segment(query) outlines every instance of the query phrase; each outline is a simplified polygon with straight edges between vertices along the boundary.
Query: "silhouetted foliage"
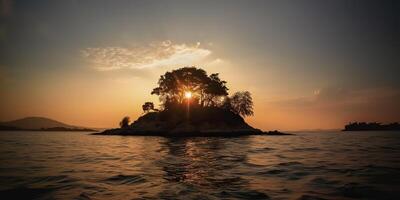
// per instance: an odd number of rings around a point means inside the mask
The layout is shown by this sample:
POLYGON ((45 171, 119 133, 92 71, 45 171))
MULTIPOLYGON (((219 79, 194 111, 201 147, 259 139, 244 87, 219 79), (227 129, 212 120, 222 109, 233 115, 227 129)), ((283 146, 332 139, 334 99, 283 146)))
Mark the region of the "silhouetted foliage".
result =
POLYGON ((120 125, 121 128, 125 128, 129 127, 130 119, 128 116, 126 116, 121 120, 120 125))
POLYGON ((233 109, 231 103, 231 98, 227 96, 228 97, 225 97, 222 103, 221 108, 225 109, 223 110, 227 110, 232 111, 233 109))
MULTIPOLYGON (((232 111, 237 114, 241 115, 244 117, 253 115, 253 103, 251 95, 251 93, 247 91, 243 91, 245 92, 236 92, 233 96, 229 98, 230 106, 231 111, 232 111)), ((229 99, 225 100, 228 101, 228 100, 229 99)))
POLYGON ((358 131, 377 130, 400 130, 400 124, 396 122, 394 123, 387 124, 383 124, 375 122, 368 123, 364 122, 353 122, 355 123, 350 123, 346 125, 344 131, 358 131))
POLYGON ((144 113, 148 113, 149 111, 154 110, 154 104, 151 102, 145 102, 142 106, 143 111, 144 113))
POLYGON ((158 82, 158 87, 154 88, 151 94, 159 95, 164 109, 168 109, 175 104, 181 104, 185 102, 185 98, 184 96, 185 92, 190 91, 193 95, 191 101, 192 105, 195 103, 204 106, 215 106, 221 102, 221 97, 228 96, 228 89, 225 81, 220 80, 218 74, 211 74, 209 77, 204 70, 194 67, 185 67, 179 69, 168 72, 161 76, 158 82))
POLYGON ((216 74, 211 74, 208 81, 207 86, 204 91, 203 97, 201 103, 202 106, 217 106, 218 103, 222 102, 221 99, 228 95, 228 89, 226 86, 226 81, 221 81, 218 73, 214 73, 216 74))
POLYGON ((160 111, 154 108, 153 102, 146 102, 141 106, 145 114, 140 118, 150 121, 157 121, 169 127, 174 127, 178 124, 185 122, 196 123, 200 121, 211 126, 219 121, 214 117, 223 117, 220 119, 226 122, 231 121, 240 124, 243 120, 242 117, 253 115, 253 103, 251 95, 249 91, 238 92, 230 97, 228 95, 228 88, 225 81, 220 79, 218 73, 207 75, 205 70, 194 67, 185 67, 167 72, 161 76, 158 82, 158 87, 154 88, 151 93, 159 96, 161 102, 162 110, 158 114, 150 113, 151 110, 160 111), (190 96, 185 96, 186 92, 190 92, 190 96), (149 119, 149 116, 153 118, 157 116, 157 119, 149 119), (214 119, 209 122, 208 119, 214 119), (242 119, 238 121, 236 118, 242 119))

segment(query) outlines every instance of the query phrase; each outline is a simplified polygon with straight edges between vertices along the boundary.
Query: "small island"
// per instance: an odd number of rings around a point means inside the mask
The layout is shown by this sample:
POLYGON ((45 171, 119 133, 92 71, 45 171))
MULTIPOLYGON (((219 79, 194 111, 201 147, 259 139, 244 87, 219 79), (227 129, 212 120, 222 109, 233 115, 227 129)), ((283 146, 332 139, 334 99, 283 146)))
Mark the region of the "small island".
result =
POLYGON ((254 135, 291 135, 277 131, 264 132, 258 129, 252 127, 245 122, 244 117, 253 115, 253 104, 251 93, 247 91, 237 92, 228 97, 228 91, 227 82, 220 79, 218 73, 207 75, 205 70, 194 67, 185 67, 168 72, 161 76, 158 82, 158 86, 152 90, 151 95, 158 95, 161 103, 160 108, 155 108, 154 102, 145 102, 142 107, 144 114, 131 124, 129 117, 124 117, 120 123, 120 128, 106 130, 94 135, 132 135, 155 136, 178 137, 207 136, 222 136, 226 137, 231 136, 254 135))
POLYGON ((368 123, 364 122, 353 122, 355 123, 351 123, 347 124, 343 130, 344 131, 393 131, 400 130, 400 125, 398 122, 387 124, 383 124, 375 122, 368 123))

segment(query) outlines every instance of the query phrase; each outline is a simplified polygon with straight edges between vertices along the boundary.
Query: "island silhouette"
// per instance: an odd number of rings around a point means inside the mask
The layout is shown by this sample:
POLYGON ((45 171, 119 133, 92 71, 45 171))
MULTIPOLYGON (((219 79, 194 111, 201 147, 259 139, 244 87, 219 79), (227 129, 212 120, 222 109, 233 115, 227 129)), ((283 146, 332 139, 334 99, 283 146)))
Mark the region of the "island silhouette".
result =
POLYGON ((345 125, 344 131, 393 131, 400 130, 400 123, 396 122, 387 124, 384 124, 376 122, 368 122, 370 123, 364 122, 355 122, 345 125))
POLYGON ((244 117, 253 115, 253 100, 249 91, 242 91, 236 92, 229 96, 227 82, 223 80, 221 80, 218 73, 208 75, 206 71, 202 69, 194 67, 184 67, 167 72, 158 79, 158 86, 151 91, 151 95, 157 95, 161 103, 159 108, 156 109, 153 102, 146 102, 142 105, 143 113, 138 119, 131 123, 129 117, 124 117, 120 123, 120 128, 110 129, 94 134, 99 135, 137 135, 178 136, 229 136, 252 135, 268 134, 269 135, 286 135, 286 133, 275 131, 264 132, 249 125, 245 122, 244 117))

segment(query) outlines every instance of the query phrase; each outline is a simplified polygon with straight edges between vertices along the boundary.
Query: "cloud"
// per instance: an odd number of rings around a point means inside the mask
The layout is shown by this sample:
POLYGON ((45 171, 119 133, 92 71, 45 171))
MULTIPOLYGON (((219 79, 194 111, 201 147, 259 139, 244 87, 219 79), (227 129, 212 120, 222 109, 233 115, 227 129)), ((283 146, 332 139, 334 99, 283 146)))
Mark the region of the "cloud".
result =
POLYGON ((119 47, 91 48, 87 48, 81 51, 82 56, 97 69, 105 71, 107 70, 130 69, 142 69, 178 65, 192 65, 203 60, 212 53, 210 49, 201 48, 199 41, 195 44, 173 44, 171 41, 167 40, 162 42, 152 43, 143 47, 135 47, 131 48, 119 47))

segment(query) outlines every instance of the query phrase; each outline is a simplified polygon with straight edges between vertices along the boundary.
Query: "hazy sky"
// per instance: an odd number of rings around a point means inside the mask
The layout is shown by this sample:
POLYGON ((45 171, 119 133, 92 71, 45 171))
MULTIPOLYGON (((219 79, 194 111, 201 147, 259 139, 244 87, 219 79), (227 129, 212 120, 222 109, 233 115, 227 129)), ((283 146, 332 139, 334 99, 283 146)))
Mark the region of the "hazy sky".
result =
POLYGON ((225 1, 28 1, 1 0, 0 41, 0 121, 10 120, 26 116, 44 116, 72 124, 94 127, 115 127, 125 114, 134 119, 141 114, 141 106, 144 101, 158 102, 158 98, 149 94, 162 73, 175 68, 194 65, 204 68, 210 73, 219 72, 221 78, 227 80, 230 91, 247 90, 253 93, 255 108, 255 116, 246 119, 251 125, 266 130, 272 129, 289 130, 325 128, 339 128, 349 121, 376 121, 385 122, 400 121, 400 1, 392 1, 225 1))

